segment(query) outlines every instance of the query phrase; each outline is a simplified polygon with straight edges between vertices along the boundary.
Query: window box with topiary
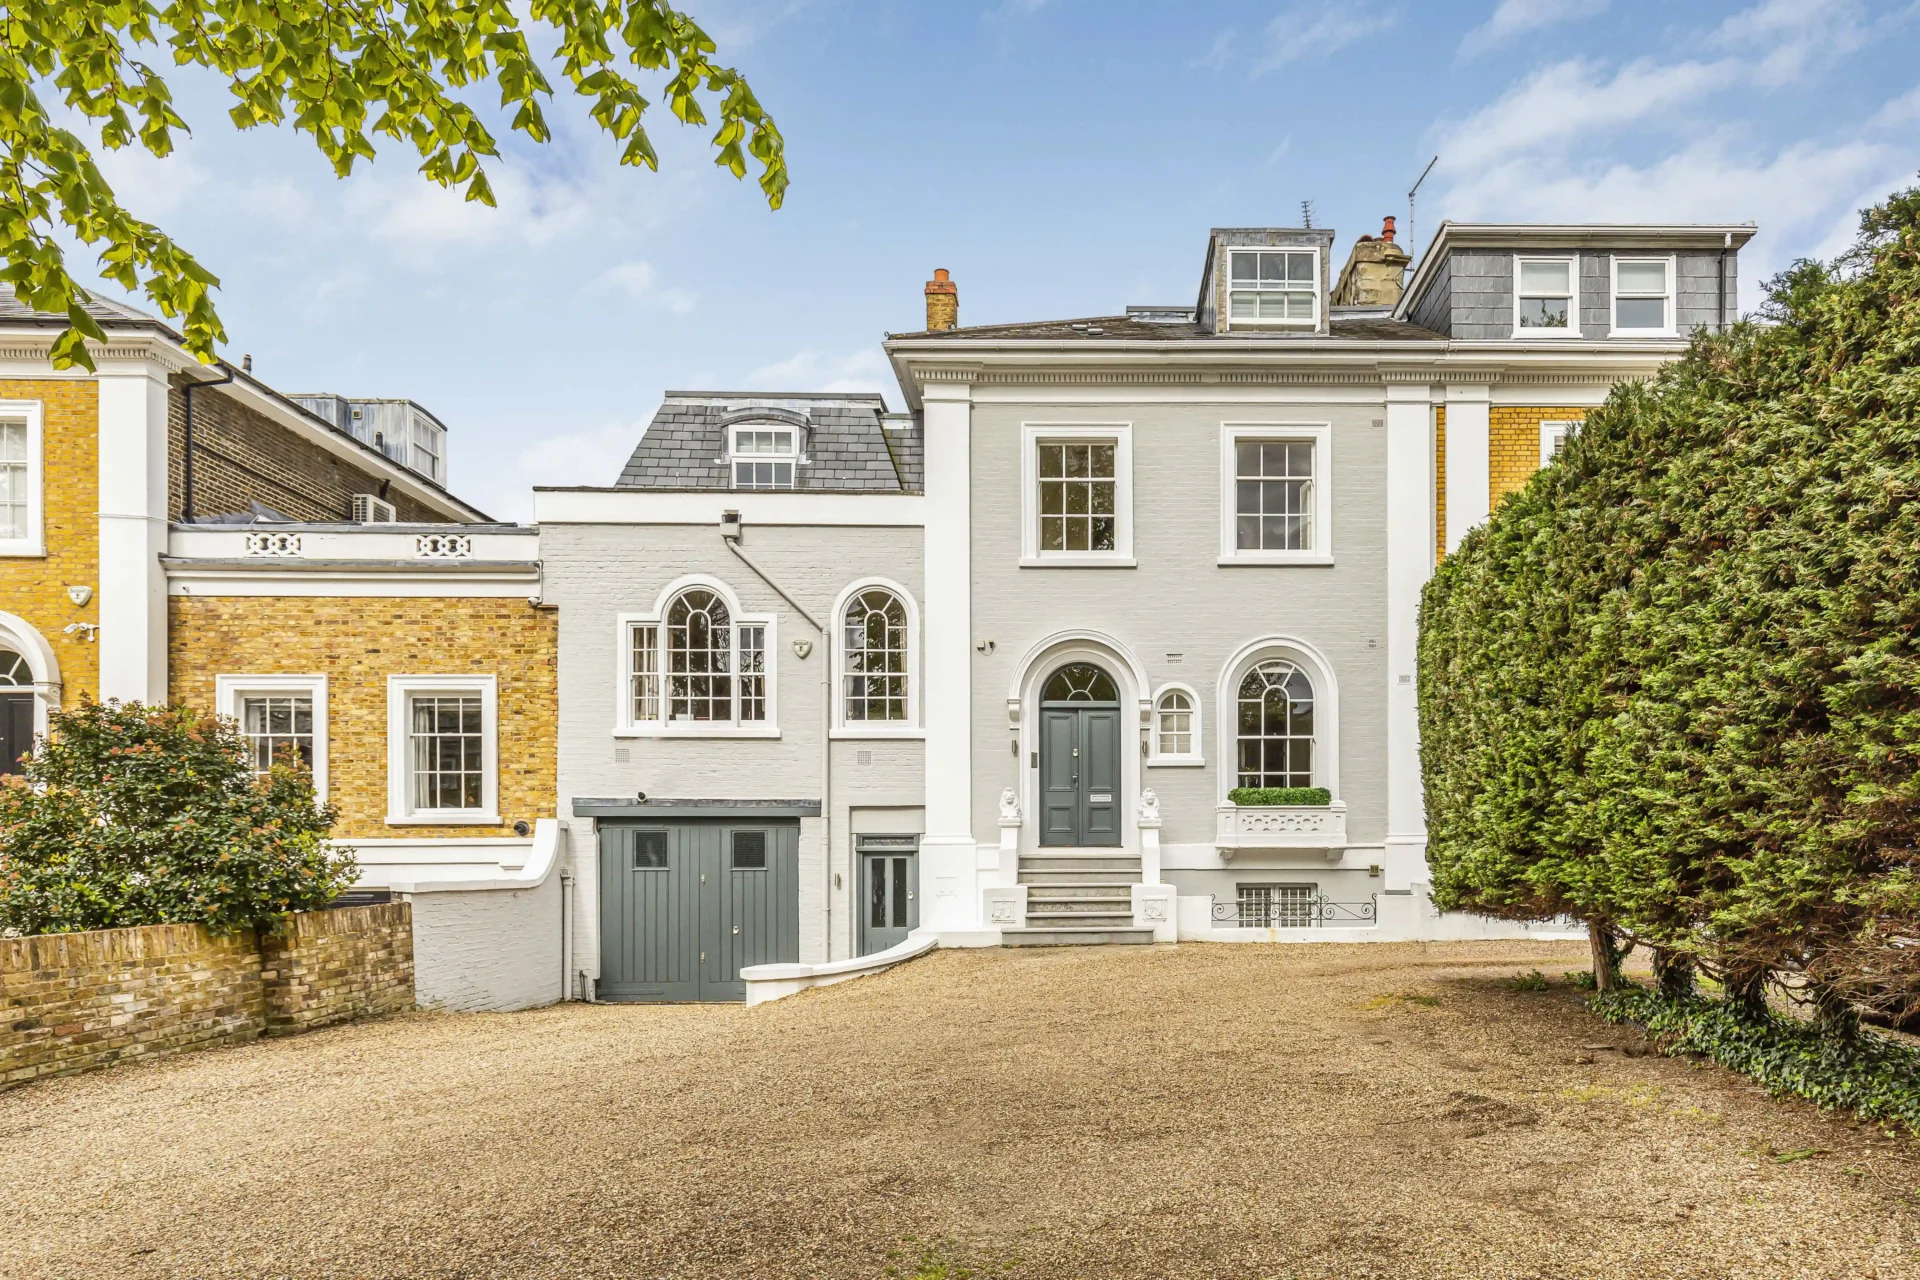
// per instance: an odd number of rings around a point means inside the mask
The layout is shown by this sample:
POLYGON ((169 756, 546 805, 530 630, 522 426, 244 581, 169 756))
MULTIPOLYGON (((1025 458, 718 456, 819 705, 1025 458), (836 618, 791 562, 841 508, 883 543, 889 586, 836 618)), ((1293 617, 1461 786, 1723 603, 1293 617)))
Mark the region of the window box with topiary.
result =
POLYGON ((1231 861, 1240 850, 1321 850, 1330 862, 1342 857, 1346 844, 1346 804, 1334 800, 1329 789, 1317 787, 1241 787, 1230 790, 1227 803, 1217 806, 1216 847, 1224 861, 1231 861))

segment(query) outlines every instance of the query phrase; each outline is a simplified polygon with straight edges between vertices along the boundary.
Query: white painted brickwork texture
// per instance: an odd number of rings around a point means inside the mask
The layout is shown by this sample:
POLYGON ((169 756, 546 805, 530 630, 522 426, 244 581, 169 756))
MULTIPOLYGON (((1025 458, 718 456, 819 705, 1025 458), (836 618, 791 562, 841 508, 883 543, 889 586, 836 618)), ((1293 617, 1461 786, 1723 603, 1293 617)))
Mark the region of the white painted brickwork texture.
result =
POLYGON ((453 1011, 504 1011, 548 1005, 564 998, 560 875, 554 873, 538 886, 525 889, 465 890, 413 894, 415 994, 421 1007, 453 1011))
MULTIPOLYGON (((1274 633, 1294 636, 1318 648, 1333 666, 1340 690, 1340 782, 1352 844, 1378 843, 1385 835, 1386 777, 1385 401, 1356 402, 1364 388, 1333 388, 1322 394, 1304 388, 1258 402, 1199 404, 975 403, 972 417, 973 631, 997 642, 992 655, 975 655, 973 670, 973 834, 990 842, 997 832, 997 796, 1030 762, 1010 754, 1006 699, 1016 666, 1032 644, 1057 631, 1082 627, 1110 633, 1134 650, 1155 688, 1168 681, 1186 682, 1200 695, 1206 768, 1142 767, 1143 784, 1159 793, 1167 844, 1211 844, 1220 768, 1216 731, 1222 709, 1216 692, 1222 665, 1243 644, 1274 633), (1134 568, 1021 569, 1021 443, 1023 423, 1131 422, 1133 440, 1134 568), (1334 566, 1219 566, 1222 422, 1332 423, 1334 566)), ((1130 724, 1125 750, 1138 754, 1138 736, 1130 724)))
MULTIPOLYGON (((726 548, 716 526, 546 526, 542 531, 545 600, 560 609, 559 812, 568 816, 575 797, 621 797, 643 791, 654 798, 821 799, 822 683, 829 643, 726 548), (778 739, 615 738, 618 614, 650 612, 667 584, 687 574, 709 574, 731 587, 745 612, 777 616, 777 638, 770 646, 777 682, 778 739), (800 660, 791 648, 795 639, 812 642, 811 654, 800 660)), ((800 960, 813 963, 830 958, 826 894, 832 892, 831 956, 851 954, 850 875, 847 812, 850 807, 919 807, 923 802, 923 747, 917 739, 836 740, 833 749, 833 868, 842 883, 830 891, 818 820, 802 821, 800 848, 800 960)), ((818 620, 832 627, 831 606, 849 583, 874 576, 898 582, 919 601, 922 595, 922 536, 917 528, 828 528, 748 525, 742 545, 748 554, 818 620)), ((598 974, 598 858, 590 819, 569 819, 578 890, 576 967, 598 974)))

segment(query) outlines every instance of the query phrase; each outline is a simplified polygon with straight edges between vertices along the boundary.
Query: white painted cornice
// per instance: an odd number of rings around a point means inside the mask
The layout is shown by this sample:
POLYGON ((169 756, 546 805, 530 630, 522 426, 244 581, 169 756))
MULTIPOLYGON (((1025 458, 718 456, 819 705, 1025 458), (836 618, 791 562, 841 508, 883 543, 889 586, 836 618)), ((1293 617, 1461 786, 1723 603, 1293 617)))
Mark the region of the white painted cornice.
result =
POLYGON ((926 499, 917 494, 738 491, 726 490, 674 491, 635 489, 535 487, 534 496, 535 523, 540 526, 564 524, 711 525, 717 530, 724 512, 737 512, 749 538, 754 525, 924 527, 926 499))

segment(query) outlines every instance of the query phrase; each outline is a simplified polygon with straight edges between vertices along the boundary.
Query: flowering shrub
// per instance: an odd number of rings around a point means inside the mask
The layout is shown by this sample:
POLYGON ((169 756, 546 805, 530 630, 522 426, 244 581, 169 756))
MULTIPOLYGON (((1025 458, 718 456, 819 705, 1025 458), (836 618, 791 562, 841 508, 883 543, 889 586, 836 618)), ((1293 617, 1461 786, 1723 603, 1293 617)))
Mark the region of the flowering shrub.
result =
POLYGON ((358 869, 351 851, 327 846, 336 810, 316 801, 309 772, 293 763, 276 763, 262 779, 248 763, 245 741, 232 721, 181 708, 90 702, 50 715, 49 734, 0 789, 0 933, 43 934, 167 923, 201 923, 222 933, 249 926, 268 927, 285 913, 322 907, 355 879, 358 869))

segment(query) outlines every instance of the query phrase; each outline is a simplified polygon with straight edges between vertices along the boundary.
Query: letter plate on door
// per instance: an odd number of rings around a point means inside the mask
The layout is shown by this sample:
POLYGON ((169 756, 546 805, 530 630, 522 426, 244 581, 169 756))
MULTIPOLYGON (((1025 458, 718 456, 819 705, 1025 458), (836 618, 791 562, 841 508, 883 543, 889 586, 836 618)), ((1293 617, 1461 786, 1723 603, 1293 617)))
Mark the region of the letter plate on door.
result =
POLYGON ((1105 795, 1089 795, 1089 802, 1095 804, 1108 804, 1112 803, 1112 798, 1110 794, 1105 795))

